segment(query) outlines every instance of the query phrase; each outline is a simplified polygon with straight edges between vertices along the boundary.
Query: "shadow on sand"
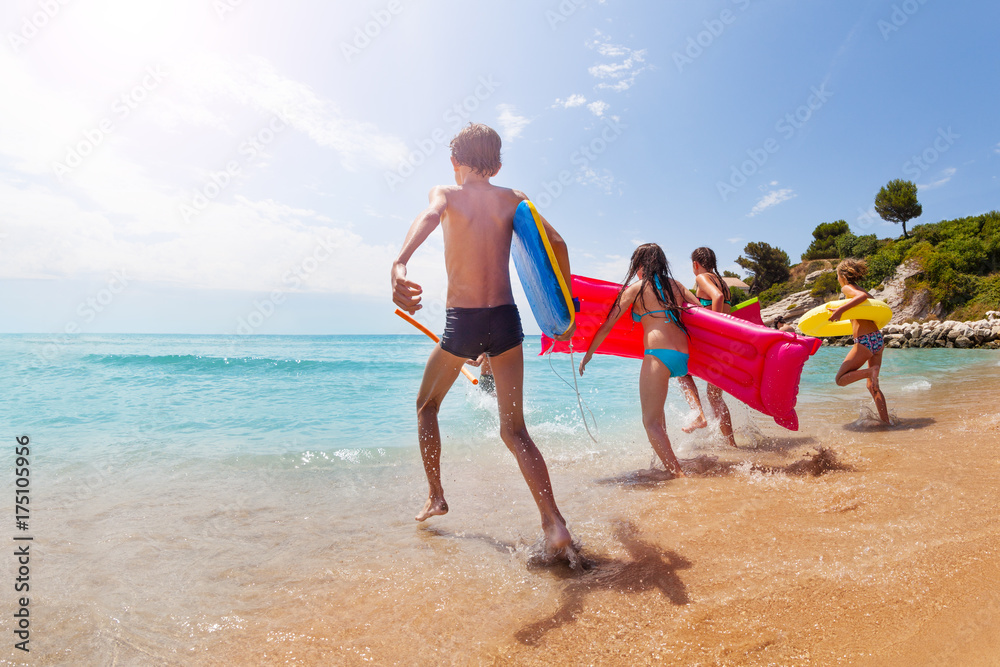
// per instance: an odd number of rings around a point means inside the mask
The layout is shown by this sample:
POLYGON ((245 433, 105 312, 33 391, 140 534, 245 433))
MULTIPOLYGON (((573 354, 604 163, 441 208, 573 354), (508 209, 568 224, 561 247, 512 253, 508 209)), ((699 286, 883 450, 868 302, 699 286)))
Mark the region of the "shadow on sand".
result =
POLYGON ((494 550, 505 555, 512 555, 517 551, 517 547, 514 543, 504 542, 484 533, 458 533, 428 525, 418 525, 419 534, 426 537, 430 536, 457 539, 470 540, 484 543, 494 550))
POLYGON ((813 445, 817 442, 813 436, 799 436, 797 437, 761 437, 757 440, 744 448, 747 451, 780 452, 788 452, 801 447, 813 445))
POLYGON ((657 590, 675 605, 688 604, 689 598, 685 586, 676 571, 691 567, 691 563, 681 556, 671 551, 664 551, 638 538, 636 528, 629 522, 621 522, 616 525, 614 534, 628 554, 628 559, 622 560, 606 558, 589 559, 586 570, 572 569, 566 566, 544 568, 548 572, 560 578, 573 580, 564 588, 557 611, 547 618, 528 624, 514 635, 524 645, 535 645, 550 631, 574 621, 585 605, 586 598, 592 592, 609 591, 626 594, 657 590))
POLYGON ((932 417, 897 418, 896 423, 889 425, 884 424, 881 420, 874 418, 861 418, 848 424, 842 425, 846 431, 857 432, 886 431, 909 430, 922 429, 936 424, 936 420, 932 417))
MULTIPOLYGON (((803 458, 786 465, 772 465, 742 460, 721 460, 714 456, 704 455, 690 459, 680 460, 681 466, 687 477, 721 477, 739 473, 758 472, 770 474, 783 474, 795 476, 819 476, 832 471, 856 471, 853 467, 840 461, 835 451, 825 447, 819 447, 803 458)), ((599 485, 615 485, 637 490, 655 488, 675 478, 672 474, 660 469, 652 469, 629 472, 618 476, 596 480, 599 485)), ((802 438, 804 442, 812 438, 802 438)))

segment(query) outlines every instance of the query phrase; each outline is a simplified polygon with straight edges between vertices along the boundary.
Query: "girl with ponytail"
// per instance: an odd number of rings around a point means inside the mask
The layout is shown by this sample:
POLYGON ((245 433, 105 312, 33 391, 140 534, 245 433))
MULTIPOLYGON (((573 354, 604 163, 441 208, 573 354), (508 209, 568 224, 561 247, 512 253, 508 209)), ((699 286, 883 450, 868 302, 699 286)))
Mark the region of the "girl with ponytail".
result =
POLYGON ((585 368, 618 319, 629 310, 634 321, 642 323, 645 352, 639 378, 639 390, 643 424, 652 447, 668 471, 680 478, 684 475, 667 437, 664 407, 667 395, 669 377, 687 376, 688 348, 687 334, 680 321, 680 309, 697 302, 689 290, 672 278, 667 260, 663 251, 657 244, 642 244, 634 251, 624 284, 601 326, 596 333, 580 365, 579 371, 582 377, 585 368))
MULTIPOLYGON (((716 256, 713 250, 707 247, 701 247, 693 251, 691 257, 697 284, 697 294, 700 304, 717 312, 727 313, 731 312, 732 298, 728 285, 718 271, 716 256)), ((722 389, 708 382, 707 393, 708 399, 713 411, 720 421, 720 431, 732 447, 736 447, 730 413, 722 395, 722 389)), ((693 379, 689 374, 680 379, 681 386, 692 409, 698 412, 695 420, 681 430, 689 432, 707 425, 699 395, 693 379)))

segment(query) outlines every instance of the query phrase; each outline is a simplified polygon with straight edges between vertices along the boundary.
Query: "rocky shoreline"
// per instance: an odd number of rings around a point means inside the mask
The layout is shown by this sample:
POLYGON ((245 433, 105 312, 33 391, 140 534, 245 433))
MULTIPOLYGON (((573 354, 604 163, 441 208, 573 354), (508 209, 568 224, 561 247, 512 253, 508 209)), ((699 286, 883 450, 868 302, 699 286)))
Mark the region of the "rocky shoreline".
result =
MULTIPOLYGON (((887 348, 977 348, 1000 349, 1000 311, 988 311, 985 319, 967 322, 937 319, 940 313, 940 306, 930 302, 929 293, 906 294, 905 280, 917 270, 916 265, 901 265, 894 277, 872 292, 873 297, 885 301, 893 310, 893 319, 883 330, 887 348), (923 320, 906 322, 905 320, 923 320)), ((790 295, 760 311, 764 325, 772 326, 777 316, 782 316, 786 324, 795 325, 804 313, 830 299, 812 294, 811 290, 807 289, 790 295)), ((845 346, 854 344, 851 336, 824 338, 824 345, 845 346)), ((827 268, 810 274, 805 278, 805 284, 810 286, 820 275, 833 271, 827 268)))
MULTIPOLYGON (((987 315, 987 319, 970 322, 927 320, 929 321, 901 324, 889 324, 883 330, 886 348, 977 348, 1000 349, 1000 311, 990 311, 987 315)), ((853 344, 853 338, 845 337, 825 339, 824 345, 845 346, 853 344)))

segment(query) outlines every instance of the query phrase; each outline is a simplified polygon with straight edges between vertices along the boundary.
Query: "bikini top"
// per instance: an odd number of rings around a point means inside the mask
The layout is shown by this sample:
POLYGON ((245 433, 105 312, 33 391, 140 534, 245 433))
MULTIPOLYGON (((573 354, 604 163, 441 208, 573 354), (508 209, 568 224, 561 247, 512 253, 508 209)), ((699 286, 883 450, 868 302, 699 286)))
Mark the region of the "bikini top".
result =
MULTIPOLYGON (((676 324, 681 325, 676 315, 673 311, 669 309, 649 311, 638 315, 633 309, 631 314, 634 322, 639 322, 643 316, 659 313, 665 313, 668 320, 672 321, 676 324)), ((654 276, 654 284, 662 301, 666 300, 664 295, 662 286, 658 276, 654 276)))
MULTIPOLYGON (((712 299, 707 299, 699 297, 699 300, 702 306, 708 308, 712 307, 712 299)), ((732 307, 731 298, 724 300, 724 303, 732 307)))

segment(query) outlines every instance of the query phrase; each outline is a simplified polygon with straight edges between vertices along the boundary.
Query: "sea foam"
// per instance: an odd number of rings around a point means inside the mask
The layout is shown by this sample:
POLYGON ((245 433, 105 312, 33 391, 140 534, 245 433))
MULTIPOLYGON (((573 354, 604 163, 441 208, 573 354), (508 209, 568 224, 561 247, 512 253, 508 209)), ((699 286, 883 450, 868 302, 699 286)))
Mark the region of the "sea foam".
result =
POLYGON ((917 380, 902 387, 901 391, 909 393, 910 392, 925 391, 931 389, 932 385, 928 380, 917 380))

